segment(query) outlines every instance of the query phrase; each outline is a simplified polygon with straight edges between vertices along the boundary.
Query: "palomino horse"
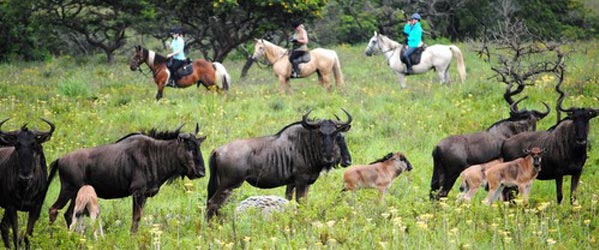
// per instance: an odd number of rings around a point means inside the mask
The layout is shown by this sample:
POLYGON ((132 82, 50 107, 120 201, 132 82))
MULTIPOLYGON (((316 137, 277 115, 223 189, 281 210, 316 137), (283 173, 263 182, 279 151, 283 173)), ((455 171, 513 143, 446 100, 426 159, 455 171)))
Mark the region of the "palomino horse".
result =
MULTIPOLYGON (((465 65, 461 51, 457 46, 453 45, 437 45, 427 46, 423 53, 419 64, 413 65, 413 70, 414 74, 425 73, 433 67, 438 75, 441 83, 449 83, 449 68, 454 54, 457 60, 457 69, 462 83, 465 81, 466 75, 465 65)), ((389 66, 397 73, 402 88, 406 87, 405 73, 406 69, 405 64, 401 62, 400 54, 402 45, 381 34, 374 32, 374 36, 370 39, 364 54, 370 56, 377 51, 381 51, 386 58, 389 66)))
MULTIPOLYGON (((176 83, 179 88, 185 88, 195 84, 199 87, 200 83, 208 89, 214 88, 228 90, 229 86, 231 83, 230 77, 223 65, 217 62, 212 63, 203 59, 198 59, 193 61, 193 71, 191 74, 181 77, 176 83)), ((157 101, 163 97, 163 90, 172 73, 167 69, 168 58, 154 52, 154 51, 146 49, 138 45, 135 48, 135 53, 130 62, 130 69, 134 71, 139 69, 141 72, 140 65, 143 63, 147 64, 153 74, 154 80, 158 88, 156 96, 157 101)))
MULTIPOLYGON (((336 86, 339 87, 343 84, 343 77, 340 64, 339 59, 335 51, 321 48, 317 48, 310 51, 310 61, 299 65, 301 78, 306 77, 316 72, 318 75, 319 81, 329 92, 331 89, 329 79, 331 71, 333 72, 336 86)), ((289 81, 292 70, 292 66, 289 60, 289 51, 270 42, 263 39, 256 39, 254 53, 251 59, 256 60, 264 57, 272 67, 280 82, 280 88, 281 92, 286 92, 291 93, 291 89, 289 85, 289 81)))

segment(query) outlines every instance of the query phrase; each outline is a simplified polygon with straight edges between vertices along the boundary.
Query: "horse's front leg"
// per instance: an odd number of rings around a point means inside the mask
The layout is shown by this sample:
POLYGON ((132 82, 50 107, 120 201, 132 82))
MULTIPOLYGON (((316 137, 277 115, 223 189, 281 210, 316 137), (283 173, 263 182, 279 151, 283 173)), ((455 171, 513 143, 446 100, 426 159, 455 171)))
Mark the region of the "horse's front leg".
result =
POLYGON ((292 92, 291 88, 289 84, 289 78, 285 77, 287 76, 279 75, 280 88, 280 92, 283 93, 292 94, 292 92))
POLYGON ((398 82, 399 82, 402 89, 406 88, 406 79, 405 74, 401 73, 396 71, 396 73, 398 77, 398 82))
POLYGON ((163 91, 165 87, 167 81, 169 77, 169 74, 163 71, 155 76, 155 82, 157 86, 157 88, 156 101, 160 100, 163 96, 163 91))

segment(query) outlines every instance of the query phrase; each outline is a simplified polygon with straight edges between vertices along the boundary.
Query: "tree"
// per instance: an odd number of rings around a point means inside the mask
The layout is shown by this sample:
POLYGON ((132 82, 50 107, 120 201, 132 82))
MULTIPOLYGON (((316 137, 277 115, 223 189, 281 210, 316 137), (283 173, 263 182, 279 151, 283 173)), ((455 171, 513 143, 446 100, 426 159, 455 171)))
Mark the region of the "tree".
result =
POLYGON ((103 51, 107 58, 107 62, 114 63, 114 52, 125 44, 125 31, 134 23, 140 19, 141 15, 132 15, 129 13, 139 13, 147 7, 144 1, 128 0, 118 1, 120 0, 45 0, 40 2, 40 6, 44 11, 48 19, 52 24, 66 28, 82 37, 90 45, 103 51))
MULTIPOLYGON (((215 61, 223 61, 229 53, 243 44, 253 39, 268 36, 282 36, 291 32, 290 24, 293 19, 301 19, 308 21, 319 17, 327 1, 283 0, 217 0, 206 2, 200 2, 192 0, 174 1, 155 0, 151 2, 156 8, 157 14, 154 22, 176 26, 182 26, 190 38, 187 42, 188 47, 198 49, 205 58, 215 61)), ((166 33, 164 28, 146 31, 156 37, 164 37, 166 33)))

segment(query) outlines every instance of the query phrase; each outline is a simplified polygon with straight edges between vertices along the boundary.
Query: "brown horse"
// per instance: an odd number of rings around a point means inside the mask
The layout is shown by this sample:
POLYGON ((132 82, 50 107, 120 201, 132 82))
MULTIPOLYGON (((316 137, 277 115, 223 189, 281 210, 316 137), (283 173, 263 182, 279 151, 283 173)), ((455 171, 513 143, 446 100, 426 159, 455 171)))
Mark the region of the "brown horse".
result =
MULTIPOLYGON (((317 48, 310 51, 310 62, 299 64, 300 70, 300 75, 302 78, 311 75, 316 72, 320 83, 329 91, 331 90, 329 77, 333 73, 335 79, 335 83, 338 89, 343 85, 343 77, 339 59, 335 51, 321 48, 317 48)), ((291 89, 289 85, 289 80, 291 76, 292 65, 289 61, 289 51, 283 48, 263 39, 255 39, 256 43, 252 59, 256 60, 262 58, 266 59, 279 79, 281 92, 291 93, 291 89)))
MULTIPOLYGON (((212 62, 202 59, 193 60, 193 72, 190 74, 182 77, 178 80, 176 82, 178 88, 185 88, 195 84, 199 88, 200 83, 208 89, 223 89, 226 91, 231 83, 230 77, 223 65, 217 62, 210 63, 212 62)), ((157 86, 156 100, 162 99, 163 94, 163 90, 167 82, 171 76, 171 72, 167 69, 167 63, 169 59, 161 55, 137 45, 135 48, 135 53, 132 58, 129 65, 132 71, 139 70, 141 71, 140 65, 143 63, 147 64, 153 74, 154 80, 157 86)))

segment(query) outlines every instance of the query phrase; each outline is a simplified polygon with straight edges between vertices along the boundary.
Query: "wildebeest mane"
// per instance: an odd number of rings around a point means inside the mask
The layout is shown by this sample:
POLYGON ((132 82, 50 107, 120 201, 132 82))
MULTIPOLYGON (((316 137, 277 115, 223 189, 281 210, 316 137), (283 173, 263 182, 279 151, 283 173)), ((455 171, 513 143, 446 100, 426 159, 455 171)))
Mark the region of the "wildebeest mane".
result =
POLYGON ((116 141, 114 142, 116 143, 120 142, 132 136, 138 135, 142 134, 139 132, 134 132, 129 134, 125 136, 124 136, 116 141))
POLYGON ((278 132, 274 135, 276 136, 280 136, 284 131, 290 127, 294 126, 295 125, 300 124, 303 122, 301 121, 296 121, 298 122, 294 122, 288 125, 283 128, 278 132))
POLYGON ((164 130, 166 131, 159 131, 155 128, 153 128, 148 131, 142 131, 141 134, 151 137, 158 140, 172 140, 178 138, 180 132, 180 128, 174 131, 164 130))
POLYGON ((394 154, 392 151, 391 153, 389 153, 382 158, 374 161, 370 163, 369 164, 369 165, 377 163, 386 161, 392 158, 394 154))
POLYGON ((566 117, 564 118, 554 125, 548 129, 546 130, 548 131, 552 131, 556 128, 563 122, 567 120, 573 120, 569 117, 566 117))

